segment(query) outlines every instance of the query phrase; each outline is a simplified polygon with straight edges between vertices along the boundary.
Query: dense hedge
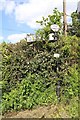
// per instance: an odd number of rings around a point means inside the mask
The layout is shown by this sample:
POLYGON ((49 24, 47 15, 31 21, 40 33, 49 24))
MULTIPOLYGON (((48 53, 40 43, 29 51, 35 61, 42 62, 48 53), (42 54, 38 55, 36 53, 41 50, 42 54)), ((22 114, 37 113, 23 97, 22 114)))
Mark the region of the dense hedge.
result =
POLYGON ((39 76, 34 74, 35 75, 30 75, 30 74, 25 78, 24 78, 15 90, 10 90, 12 91, 7 94, 5 93, 3 97, 2 107, 3 105, 2 111, 13 110, 11 109, 18 110, 24 109, 28 108, 29 109, 36 105, 39 105, 46 104, 52 101, 56 101, 57 97, 56 99, 56 93, 54 92, 53 93, 52 95, 52 91, 54 91, 55 91, 55 86, 53 84, 49 86, 46 84, 44 84, 45 79, 39 76), (9 102, 6 102, 7 101, 9 102))
POLYGON ((3 46, 2 51, 3 58, 2 61, 2 69, 3 75, 2 73, 3 95, 3 111, 14 109, 19 109, 30 108, 36 105, 49 102, 53 102, 56 101, 57 96, 56 95, 56 89, 57 81, 60 80, 61 84, 61 97, 63 97, 63 96, 67 99, 69 99, 73 97, 78 95, 78 87, 79 89, 78 82, 78 69, 79 49, 79 38, 78 38, 74 36, 72 37, 62 37, 56 42, 41 41, 37 41, 33 43, 28 43, 24 40, 23 40, 19 43, 13 44, 9 44, 3 43, 2 46, 3 46), (59 59, 54 58, 54 53, 59 53, 60 55, 59 59), (59 69, 57 72, 57 65, 59 69))

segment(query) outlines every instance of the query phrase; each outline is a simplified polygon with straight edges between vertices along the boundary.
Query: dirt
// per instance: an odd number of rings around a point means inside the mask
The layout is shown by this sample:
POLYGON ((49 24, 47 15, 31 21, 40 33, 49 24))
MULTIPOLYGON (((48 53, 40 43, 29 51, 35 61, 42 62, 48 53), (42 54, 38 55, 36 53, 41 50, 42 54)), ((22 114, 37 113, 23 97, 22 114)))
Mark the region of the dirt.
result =
POLYGON ((70 118, 64 107, 66 106, 54 105, 50 105, 48 106, 43 106, 35 108, 31 110, 27 110, 18 112, 10 112, 4 115, 3 118, 70 118))

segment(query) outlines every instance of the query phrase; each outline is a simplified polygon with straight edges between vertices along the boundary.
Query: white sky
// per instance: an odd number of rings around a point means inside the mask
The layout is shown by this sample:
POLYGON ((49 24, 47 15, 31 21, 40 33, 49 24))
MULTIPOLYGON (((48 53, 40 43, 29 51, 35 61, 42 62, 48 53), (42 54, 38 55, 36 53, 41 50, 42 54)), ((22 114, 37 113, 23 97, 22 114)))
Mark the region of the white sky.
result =
MULTIPOLYGON (((28 3, 20 4, 19 5, 15 7, 15 15, 16 21, 20 23, 24 23, 28 25, 32 28, 36 28, 38 27, 36 23, 34 22, 37 20, 41 20, 42 16, 48 17, 47 16, 47 15, 52 14, 52 10, 56 7, 61 11, 63 11, 63 0, 29 0, 29 1, 28 3)), ((67 4, 66 3, 67 9, 67 14, 68 14, 70 15, 74 10, 75 12, 75 7, 77 10, 77 1, 79 0, 66 0, 67 4)))
MULTIPOLYGON (((52 14, 54 8, 57 7, 59 11, 63 11, 63 0, 24 0, 28 2, 23 2, 22 4, 18 3, 16 5, 16 0, 0 0, 0 11, 4 10, 6 15, 14 15, 15 19, 17 23, 17 24, 21 24, 24 23, 24 24, 29 26, 30 28, 35 29, 39 27, 38 24, 36 24, 37 19, 38 21, 42 19, 42 16, 46 17, 50 14, 52 14)), ((74 11, 77 9, 77 5, 78 1, 80 1, 80 0, 70 0, 66 0, 67 10, 67 14, 69 15, 74 11)), ((18 40, 18 37, 14 37, 18 35, 20 40, 20 36, 19 34, 14 34, 16 35, 11 35, 7 37, 8 40, 16 38, 15 39, 17 38, 18 40)), ((71 22, 70 16, 68 19, 69 22, 71 22)), ((0 39, 4 38, 1 35, 0 39)), ((23 34, 22 36, 24 36, 23 34)))

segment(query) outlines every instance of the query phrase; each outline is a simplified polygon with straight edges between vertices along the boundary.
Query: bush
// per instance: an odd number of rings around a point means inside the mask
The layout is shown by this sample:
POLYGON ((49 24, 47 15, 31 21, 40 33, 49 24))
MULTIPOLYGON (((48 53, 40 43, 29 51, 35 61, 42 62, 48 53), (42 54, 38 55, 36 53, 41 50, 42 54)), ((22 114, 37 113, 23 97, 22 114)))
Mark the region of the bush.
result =
MULTIPOLYGON (((8 93, 4 93, 2 97, 2 109, 3 113, 8 110, 17 110, 26 109, 30 109, 37 105, 45 105, 49 103, 57 103, 58 101, 56 93, 56 87, 57 79, 54 79, 53 82, 51 82, 46 78, 36 74, 29 74, 27 77, 22 80, 20 84, 17 84, 17 88, 16 88, 10 92, 8 93)), ((78 73, 76 69, 76 66, 72 66, 74 67, 70 67, 68 71, 70 73, 66 74, 65 75, 65 76, 62 82, 61 88, 60 93, 61 91, 61 95, 60 97, 62 102, 64 97, 64 101, 68 100, 70 101, 73 97, 77 97, 78 95, 78 87, 79 89, 78 80, 78 73)))
POLYGON ((60 80, 61 92, 60 90, 61 99, 61 101, 63 97, 66 99, 70 99, 74 96, 76 97, 78 94, 78 88, 79 90, 78 81, 78 65, 79 51, 78 53, 79 47, 79 38, 78 38, 74 36, 72 37, 70 36, 66 38, 62 37, 56 42, 49 42, 37 41, 34 43, 29 43, 29 44, 24 40, 23 39, 20 43, 14 44, 9 44, 3 43, 2 46, 2 57, 3 55, 2 62, 2 87, 3 93, 2 91, 3 105, 3 111, 5 111, 13 109, 18 110, 27 108, 31 108, 36 105, 45 104, 43 103, 47 104, 49 102, 55 102, 57 98, 56 93, 56 87, 58 80, 60 80), (54 53, 59 53, 60 55, 59 59, 54 58, 54 53), (57 65, 59 69, 57 70, 57 65))
POLYGON ((70 99, 74 97, 74 96, 78 96, 79 86, 79 80, 78 82, 79 79, 78 78, 79 74, 77 69, 77 65, 75 63, 74 65, 68 68, 68 71, 65 75, 63 79, 63 83, 64 85, 62 88, 62 97, 64 98, 65 96, 65 99, 70 99))
POLYGON ((34 74, 35 75, 30 75, 29 73, 29 76, 23 79, 20 84, 17 85, 18 87, 10 92, 8 93, 4 93, 4 95, 2 97, 2 109, 3 113, 8 110, 10 110, 15 109, 13 110, 27 109, 25 108, 29 109, 35 106, 36 105, 46 104, 54 101, 55 103, 56 99, 55 84, 48 86, 47 84, 48 84, 47 80, 44 80, 46 79, 39 76, 34 74), (46 85, 45 83, 46 82, 46 85))

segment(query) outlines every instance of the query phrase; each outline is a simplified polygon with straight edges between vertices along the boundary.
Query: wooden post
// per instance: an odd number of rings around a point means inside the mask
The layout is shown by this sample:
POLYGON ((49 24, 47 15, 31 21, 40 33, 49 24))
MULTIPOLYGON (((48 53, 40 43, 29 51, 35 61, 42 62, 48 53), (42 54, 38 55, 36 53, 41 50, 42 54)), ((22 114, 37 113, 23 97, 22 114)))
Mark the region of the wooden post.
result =
POLYGON ((64 35, 67 36, 67 22, 66 9, 66 0, 63 0, 63 27, 64 35))

